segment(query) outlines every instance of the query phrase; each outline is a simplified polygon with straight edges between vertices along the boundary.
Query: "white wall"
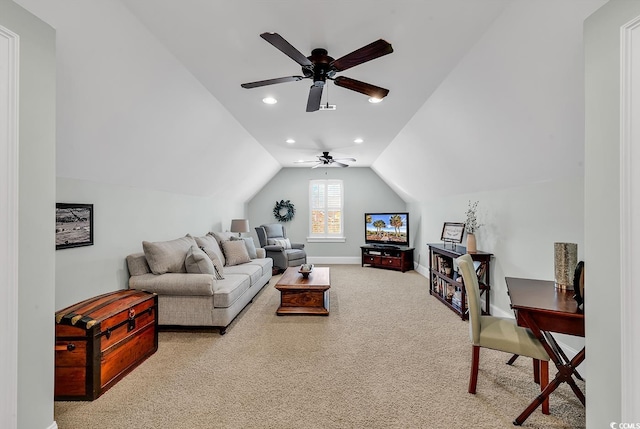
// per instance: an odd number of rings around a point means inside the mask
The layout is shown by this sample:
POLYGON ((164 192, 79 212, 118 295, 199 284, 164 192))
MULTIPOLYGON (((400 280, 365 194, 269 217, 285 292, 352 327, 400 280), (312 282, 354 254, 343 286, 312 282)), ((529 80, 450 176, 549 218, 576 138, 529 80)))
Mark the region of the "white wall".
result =
MULTIPOLYGON (((0 0, 0 24, 20 36, 19 115, 19 159, 18 302, 18 375, 17 418, 18 428, 31 429, 53 428, 53 350, 55 251, 52 231, 54 227, 55 189, 55 34, 53 29, 9 0, 0 0)), ((0 353, 11 353, 15 350, 0 350, 0 353)))
MULTIPOLYGON (((272 213, 276 201, 289 200, 295 205, 296 213, 293 220, 285 224, 287 235, 292 241, 304 243, 309 259, 320 258, 324 261, 330 261, 332 257, 338 263, 360 261, 360 246, 364 244, 364 213, 376 211, 406 211, 406 203, 369 168, 350 167, 348 168, 283 168, 268 184, 264 186, 248 204, 248 214, 253 236, 258 246, 258 242, 253 228, 265 223, 277 223, 272 213), (308 195, 309 181, 314 179, 342 179, 344 184, 344 203, 345 211, 344 224, 346 243, 306 243, 306 237, 309 235, 309 199, 308 195)), ((410 218, 411 244, 419 227, 419 219, 410 218)))
POLYGON ((586 128, 585 171, 585 262, 586 266, 585 289, 585 311, 591 316, 586 318, 587 356, 592 366, 604 369, 590 376, 587 400, 587 427, 605 427, 612 422, 621 422, 621 374, 619 369, 621 360, 621 324, 626 322, 621 319, 620 235, 620 100, 620 27, 640 15, 640 1, 612 0, 585 21, 586 128))
POLYGON ((79 180, 58 178, 56 193, 57 202, 94 203, 94 246, 56 250, 56 291, 55 304, 57 310, 84 299, 114 290, 127 288, 129 276, 125 259, 128 254, 142 252, 142 241, 161 241, 170 240, 187 235, 203 235, 210 231, 223 231, 229 229, 232 218, 244 217, 244 204, 217 198, 186 195, 118 185, 111 185, 79 180))
POLYGON ((247 200, 280 168, 279 164, 234 118, 183 65, 179 63, 119 1, 88 0, 80 2, 72 0, 43 1, 39 0, 17 1, 57 29, 58 98, 57 103, 57 176, 166 191, 174 193, 247 200))
POLYGON ((406 201, 423 201, 439 196, 482 191, 583 175, 584 105, 582 41, 582 21, 606 0, 515 0, 502 13, 376 161, 372 166, 406 201), (390 156, 397 153, 412 154, 404 157, 390 156))

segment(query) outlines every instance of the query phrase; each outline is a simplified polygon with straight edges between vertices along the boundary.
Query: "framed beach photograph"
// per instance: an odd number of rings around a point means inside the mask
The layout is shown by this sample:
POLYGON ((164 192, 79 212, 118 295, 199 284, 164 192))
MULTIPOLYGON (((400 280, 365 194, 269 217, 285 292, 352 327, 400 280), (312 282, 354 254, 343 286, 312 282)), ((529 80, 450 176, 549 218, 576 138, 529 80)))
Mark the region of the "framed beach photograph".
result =
POLYGON ((60 203, 56 203, 56 225, 55 229, 56 235, 56 250, 61 249, 93 245, 93 204, 60 203))
POLYGON ((445 222, 443 228, 441 236, 441 240, 445 242, 456 243, 461 243, 464 233, 465 223, 445 222))

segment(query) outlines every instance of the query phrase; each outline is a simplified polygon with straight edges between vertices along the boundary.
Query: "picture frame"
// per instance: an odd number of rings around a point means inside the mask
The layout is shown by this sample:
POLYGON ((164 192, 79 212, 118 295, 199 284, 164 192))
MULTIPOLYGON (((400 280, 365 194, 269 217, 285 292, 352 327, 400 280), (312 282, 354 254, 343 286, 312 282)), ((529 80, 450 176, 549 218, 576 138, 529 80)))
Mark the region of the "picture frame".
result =
POLYGON ((55 229, 56 245, 56 250, 86 246, 90 246, 94 244, 94 228, 93 223, 94 217, 93 204, 73 203, 56 203, 56 225, 55 229))
POLYGON ((441 240, 446 243, 446 242, 453 243, 462 243, 462 241, 465 229, 465 223, 453 222, 445 222, 442 229, 441 240))

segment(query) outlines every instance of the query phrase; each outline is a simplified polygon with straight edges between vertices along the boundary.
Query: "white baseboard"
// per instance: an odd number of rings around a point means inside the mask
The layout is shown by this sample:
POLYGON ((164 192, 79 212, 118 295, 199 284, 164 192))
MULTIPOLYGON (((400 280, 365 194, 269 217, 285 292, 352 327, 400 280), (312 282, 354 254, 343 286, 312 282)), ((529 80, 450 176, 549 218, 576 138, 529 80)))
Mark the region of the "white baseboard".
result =
POLYGON ((308 257, 308 262, 312 264, 322 264, 333 265, 344 264, 355 265, 353 264, 360 265, 361 263, 361 257, 308 257))
POLYGON ((414 270, 416 271, 424 277, 428 279, 429 277, 429 268, 425 266, 419 264, 415 264, 414 262, 414 270))
POLYGON ((45 429, 58 429, 58 427, 56 421, 54 421, 50 426, 45 429))

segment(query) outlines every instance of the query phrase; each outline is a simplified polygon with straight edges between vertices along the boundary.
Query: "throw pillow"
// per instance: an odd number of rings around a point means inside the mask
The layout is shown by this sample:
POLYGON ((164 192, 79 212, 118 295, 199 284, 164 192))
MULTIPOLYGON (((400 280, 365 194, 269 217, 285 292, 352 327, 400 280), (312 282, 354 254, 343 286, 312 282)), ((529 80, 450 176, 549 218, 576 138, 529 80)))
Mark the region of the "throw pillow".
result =
POLYGON ((244 241, 248 253, 250 258, 252 259, 256 259, 257 257, 257 253, 255 245, 253 238, 249 237, 239 237, 233 236, 230 240, 236 241, 240 241, 240 240, 244 241))
POLYGON ((226 265, 230 266, 237 265, 251 261, 250 260, 244 241, 235 241, 229 240, 222 243, 223 252, 224 252, 226 260, 226 265))
POLYGON ((224 255, 218 242, 213 235, 208 234, 205 236, 199 237, 195 237, 198 246, 204 250, 208 254, 215 253, 223 265, 225 264, 225 260, 224 255))
POLYGON ((215 269, 214 278, 218 280, 224 279, 223 265, 218 256, 216 252, 211 247, 207 248, 202 246, 201 249, 205 252, 212 262, 215 269))
POLYGON ((193 237, 189 235, 175 240, 161 242, 152 242, 142 241, 143 250, 151 271, 155 274, 163 274, 168 272, 173 273, 186 273, 185 262, 186 254, 190 247, 196 243, 193 237))
POLYGON ((285 239, 274 239, 274 244, 277 245, 281 246, 285 249, 292 249, 290 241, 288 238, 283 238, 285 239))
POLYGON ((207 254, 201 249, 194 244, 188 251, 185 260, 185 264, 187 273, 202 274, 208 274, 215 275, 215 268, 211 260, 207 254))

